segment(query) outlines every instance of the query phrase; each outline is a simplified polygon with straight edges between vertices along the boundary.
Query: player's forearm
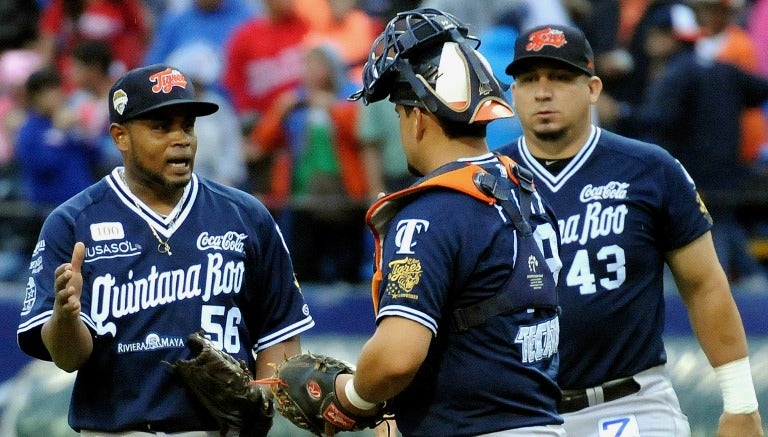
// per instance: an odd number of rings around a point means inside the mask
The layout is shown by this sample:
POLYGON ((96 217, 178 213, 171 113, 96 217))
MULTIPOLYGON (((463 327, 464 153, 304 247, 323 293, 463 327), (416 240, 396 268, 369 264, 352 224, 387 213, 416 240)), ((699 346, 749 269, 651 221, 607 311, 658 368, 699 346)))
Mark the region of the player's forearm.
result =
POLYGON ((680 294, 687 307, 692 328, 711 365, 715 367, 745 357, 747 353, 747 345, 745 333, 739 313, 730 290, 727 278, 718 260, 710 233, 706 233, 698 239, 669 255, 669 265, 675 277, 680 294))
POLYGON ((380 363, 387 363, 383 360, 391 359, 392 357, 387 358, 379 354, 363 353, 360 357, 357 367, 357 371, 355 375, 355 386, 360 396, 367 401, 373 403, 381 403, 391 399, 404 390, 412 380, 417 372, 406 369, 389 365, 385 367, 380 363))
POLYGON ((746 357, 748 353, 746 336, 738 309, 729 291, 726 284, 719 284, 711 291, 704 293, 699 292, 686 302, 693 331, 710 363, 714 367, 746 357))
POLYGON ((355 386, 360 396, 368 402, 379 403, 389 400, 404 390, 412 381, 425 358, 432 338, 432 333, 428 329, 421 325, 406 319, 397 317, 389 317, 382 321, 372 338, 364 345, 357 363, 357 371, 355 375, 355 386))
POLYGON ((300 336, 295 336, 285 341, 276 344, 259 352, 256 359, 255 380, 273 377, 275 369, 269 365, 271 363, 278 364, 287 358, 301 353, 300 336))
POLYGON ((70 372, 80 369, 90 356, 93 349, 93 340, 90 332, 86 325, 79 319, 66 319, 59 316, 55 311, 53 315, 43 326, 41 332, 42 339, 54 363, 63 370, 70 372))

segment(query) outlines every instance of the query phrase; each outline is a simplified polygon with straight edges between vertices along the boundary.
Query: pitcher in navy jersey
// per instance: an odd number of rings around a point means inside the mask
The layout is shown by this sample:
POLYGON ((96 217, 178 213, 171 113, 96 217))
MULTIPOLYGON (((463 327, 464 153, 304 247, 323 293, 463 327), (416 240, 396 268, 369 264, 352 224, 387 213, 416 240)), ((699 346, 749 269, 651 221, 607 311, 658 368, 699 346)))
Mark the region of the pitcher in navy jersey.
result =
MULTIPOLYGON (((432 8, 402 12, 390 21, 372 49, 364 70, 364 88, 350 98, 373 102, 389 97, 399 115, 402 144, 411 172, 421 178, 408 188, 382 197, 368 211, 367 220, 376 240, 375 271, 371 286, 377 329, 361 351, 355 375, 340 375, 335 382, 341 405, 357 416, 374 410, 387 400, 403 436, 564 436, 556 408, 560 393, 556 384, 559 332, 556 280, 560 266, 555 220, 532 185, 527 172, 508 159, 490 153, 485 138, 487 122, 514 115, 491 69, 476 49, 478 42, 457 19, 432 8)), ((331 435, 349 421, 332 419, 326 428, 331 435)))
POLYGON ((203 329, 220 349, 246 362, 256 378, 270 377, 274 371, 267 364, 301 352, 299 335, 314 325, 293 273, 291 261, 280 231, 264 206, 249 194, 207 180, 192 173, 197 146, 194 128, 195 118, 213 113, 219 108, 212 103, 195 100, 192 84, 177 68, 158 64, 129 71, 114 84, 109 94, 110 134, 125 164, 54 210, 45 222, 34 251, 17 336, 21 350, 39 359, 50 360, 67 372, 78 371, 70 403, 69 426, 85 435, 145 435, 149 433, 181 433, 185 436, 219 436, 219 426, 166 364, 193 355, 185 345, 186 335, 203 329))
POLYGON ((689 176, 677 161, 660 147, 619 136, 591 123, 591 107, 599 97, 603 85, 594 72, 592 49, 580 29, 550 24, 524 31, 516 41, 514 59, 505 71, 514 77, 513 98, 525 134, 499 150, 532 170, 539 192, 551 203, 559 222, 563 263, 559 293, 562 306, 559 381, 564 394, 559 408, 569 435, 581 437, 600 436, 690 436, 689 426, 665 370, 666 355, 662 338, 664 322, 663 269, 668 264, 688 309, 693 329, 721 384, 725 407, 719 423, 719 436, 762 436, 744 330, 725 275, 715 253, 710 232, 711 220, 689 176))

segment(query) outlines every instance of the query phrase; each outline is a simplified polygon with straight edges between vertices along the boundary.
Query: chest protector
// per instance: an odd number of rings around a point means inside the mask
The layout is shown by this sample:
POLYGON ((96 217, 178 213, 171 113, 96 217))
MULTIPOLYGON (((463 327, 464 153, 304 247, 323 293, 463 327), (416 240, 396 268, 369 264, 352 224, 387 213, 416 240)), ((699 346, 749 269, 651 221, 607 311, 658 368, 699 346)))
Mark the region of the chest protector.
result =
POLYGON ((512 273, 497 294, 476 304, 451 310, 449 324, 451 331, 463 331, 482 324, 491 317, 515 310, 529 308, 557 308, 556 283, 538 244, 533 236, 533 230, 530 223, 532 195, 534 191, 531 173, 506 156, 497 155, 498 159, 504 164, 508 178, 497 177, 476 164, 457 162, 444 167, 413 186, 381 198, 367 212, 366 220, 374 235, 375 243, 375 270, 372 282, 372 295, 374 312, 378 313, 379 295, 383 278, 382 238, 386 233, 392 219, 400 209, 417 195, 434 188, 451 189, 464 193, 485 203, 490 207, 499 204, 509 219, 508 224, 515 227, 519 235, 517 255, 518 262, 512 273), (529 288, 519 286, 530 282, 528 265, 541 266, 544 270, 541 289, 534 293, 529 288), (517 193, 520 207, 514 200, 513 190, 517 193))

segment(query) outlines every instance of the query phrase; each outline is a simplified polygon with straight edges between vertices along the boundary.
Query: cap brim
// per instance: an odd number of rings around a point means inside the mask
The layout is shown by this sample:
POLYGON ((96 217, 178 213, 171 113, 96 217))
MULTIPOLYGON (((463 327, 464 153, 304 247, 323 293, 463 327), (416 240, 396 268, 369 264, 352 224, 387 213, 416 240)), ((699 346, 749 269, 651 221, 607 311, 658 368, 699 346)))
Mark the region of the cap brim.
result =
POLYGON ((570 67, 590 76, 595 76, 594 72, 574 63, 565 60, 561 58, 552 56, 538 54, 536 55, 532 55, 524 56, 514 60, 505 68, 505 73, 513 77, 533 61, 546 61, 555 62, 570 67))
POLYGON ((151 112, 164 108, 172 106, 183 108, 188 113, 196 117, 209 115, 214 113, 219 110, 219 105, 215 103, 202 101, 196 101, 181 99, 176 99, 163 102, 145 109, 132 115, 130 119, 137 119, 151 112))

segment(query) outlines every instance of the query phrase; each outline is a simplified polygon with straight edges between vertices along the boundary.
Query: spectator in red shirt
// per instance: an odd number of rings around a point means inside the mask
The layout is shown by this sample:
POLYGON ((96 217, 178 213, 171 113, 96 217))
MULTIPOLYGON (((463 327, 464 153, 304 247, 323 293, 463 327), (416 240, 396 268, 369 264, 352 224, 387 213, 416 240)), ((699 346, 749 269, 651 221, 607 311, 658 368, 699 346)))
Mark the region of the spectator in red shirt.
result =
POLYGON ((43 11, 40 23, 41 46, 42 54, 48 63, 58 68, 62 72, 66 72, 68 67, 66 56, 77 43, 83 40, 103 40, 109 43, 114 55, 113 73, 117 74, 140 65, 151 34, 149 23, 149 13, 142 0, 52 0, 43 11))
POLYGON ((304 40, 309 30, 308 24, 296 15, 294 0, 264 0, 265 14, 244 23, 235 29, 227 44, 226 62, 223 78, 223 82, 240 116, 245 119, 257 117, 269 108, 277 96, 287 90, 295 88, 301 81, 305 52, 304 40))
MULTIPOLYGON (((258 127, 259 120, 272 105, 280 94, 297 88, 301 82, 306 51, 305 39, 310 29, 310 25, 300 18, 296 11, 301 5, 293 0, 263 0, 265 14, 245 22, 234 29, 226 45, 225 63, 221 81, 236 110, 244 137, 249 138, 251 132, 258 127)), ((256 195, 270 195, 272 191, 273 174, 288 171, 283 162, 263 153, 263 148, 257 144, 250 144, 245 150, 249 171, 248 191, 256 195)))

